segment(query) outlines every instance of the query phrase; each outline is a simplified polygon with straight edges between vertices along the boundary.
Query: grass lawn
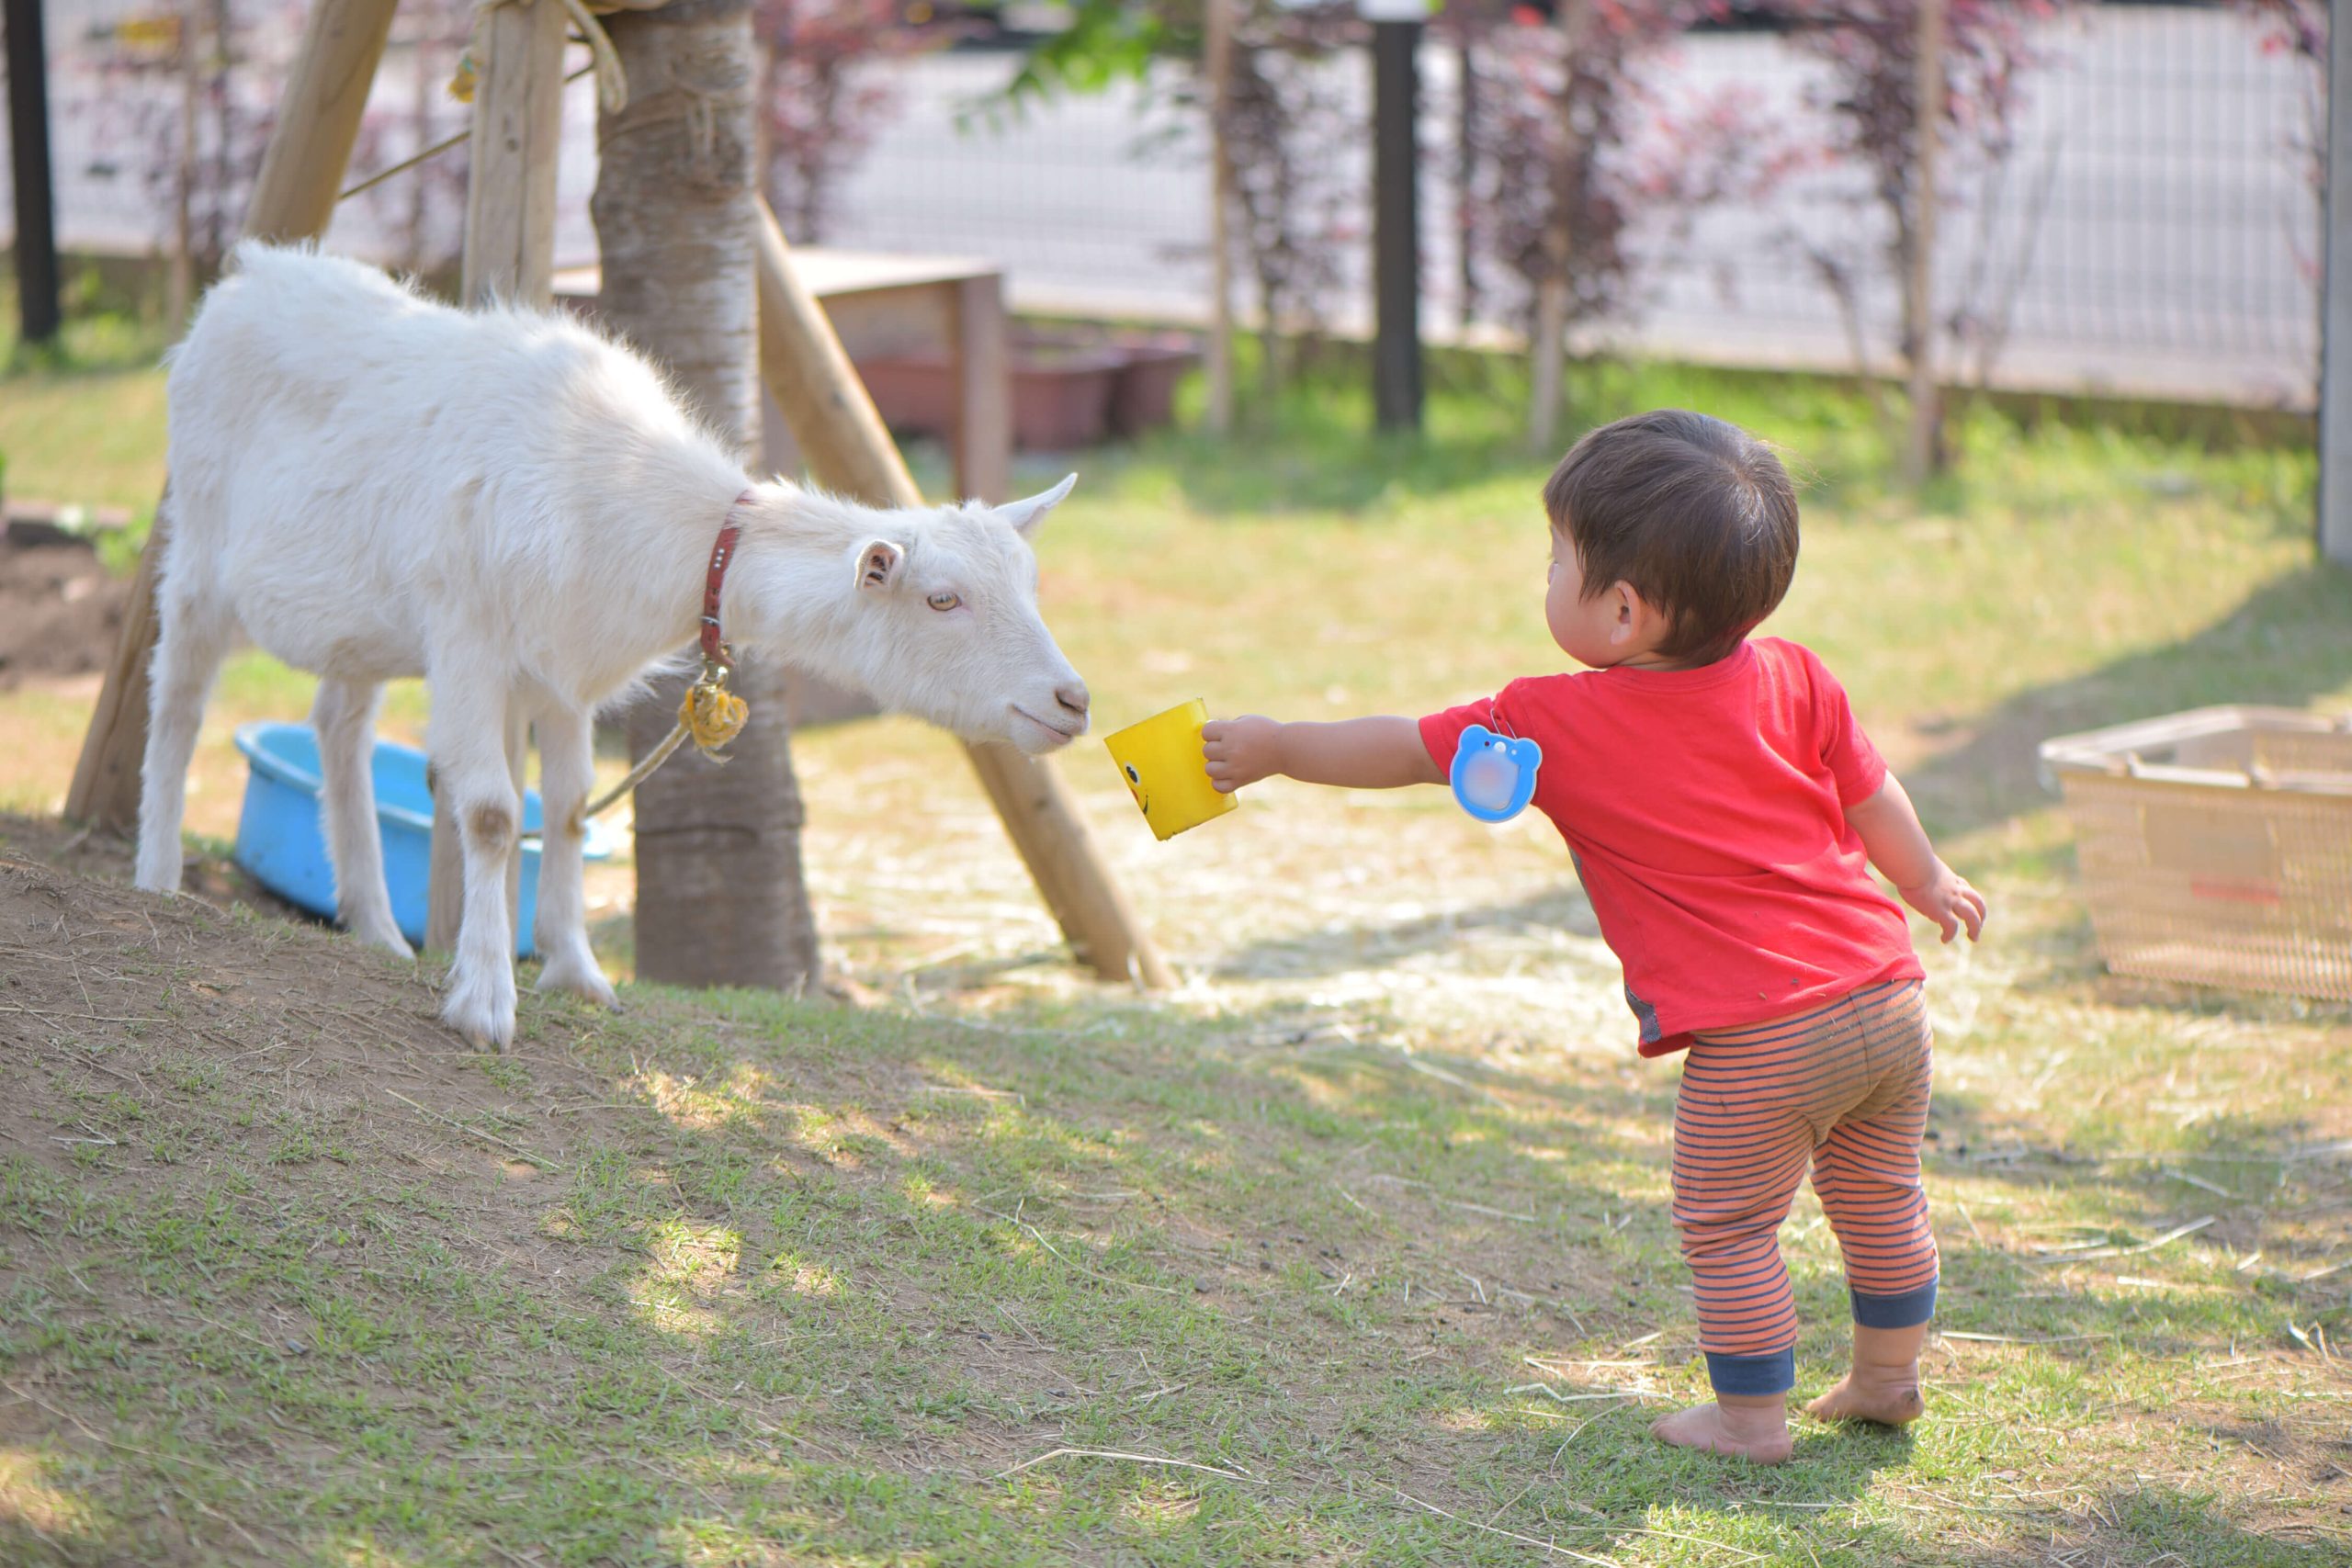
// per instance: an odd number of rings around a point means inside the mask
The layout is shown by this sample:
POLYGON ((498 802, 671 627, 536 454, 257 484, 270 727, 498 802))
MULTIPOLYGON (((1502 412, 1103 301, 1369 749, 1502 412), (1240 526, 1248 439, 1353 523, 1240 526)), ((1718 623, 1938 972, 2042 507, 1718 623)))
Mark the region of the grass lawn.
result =
MULTIPOLYGON (((1204 829, 1156 845, 1092 739, 1060 763, 1185 982, 1167 998, 1093 984, 1074 970, 949 740, 896 719, 802 736, 808 876, 831 964, 876 999, 863 1007, 628 986, 620 1016, 530 1001, 512 1055, 477 1057, 432 1027, 429 982, 321 931, 56 877, 35 862, 119 873, 124 855, 51 824, 87 698, 56 689, 0 694, 1 808, 0 1003, 15 1090, 0 1135, 0 1560, 38 1562, 909 1563, 2343 1564, 2352 1551, 2352 1011, 2115 979, 2098 965, 2062 817, 2032 774, 2043 736, 2217 700, 2352 707, 2352 575, 2312 564, 2311 452, 1972 416, 1962 471, 1923 500, 1890 492, 1866 405, 1825 382, 1589 366, 1574 384, 1582 421, 1670 401, 1712 409, 1781 441, 1813 471, 1797 590, 1771 626, 1824 652, 1955 862, 1995 903, 1984 947, 1928 954, 1940 1070, 1927 1168, 1946 1273, 1925 1422, 1901 1435, 1801 1425, 1792 1464, 1760 1471, 1659 1448, 1645 1423, 1705 1385, 1667 1205, 1672 1066, 1635 1062, 1615 970, 1548 828, 1479 828, 1436 791, 1350 797, 1275 783, 1204 829)), ((1044 603, 1110 729, 1182 698, 1306 717, 1427 709, 1557 665, 1539 619, 1545 535, 1507 378, 1451 364, 1424 442, 1371 438, 1351 389, 1297 398, 1229 446, 1180 434, 1079 460, 1080 490, 1044 536, 1044 603)), ((307 682, 242 655, 209 717, 190 825, 216 840, 234 829, 237 720, 301 713, 307 682)), ((1845 1314, 1836 1248, 1808 1193, 1783 1236, 1805 1319, 1801 1392, 1836 1375, 1845 1314)), ((0 383, 0 443, 85 389, 24 376, 0 383)), ((627 971, 626 866, 601 883, 600 952, 627 971)), ((127 427, 152 378, 119 383, 127 427)))

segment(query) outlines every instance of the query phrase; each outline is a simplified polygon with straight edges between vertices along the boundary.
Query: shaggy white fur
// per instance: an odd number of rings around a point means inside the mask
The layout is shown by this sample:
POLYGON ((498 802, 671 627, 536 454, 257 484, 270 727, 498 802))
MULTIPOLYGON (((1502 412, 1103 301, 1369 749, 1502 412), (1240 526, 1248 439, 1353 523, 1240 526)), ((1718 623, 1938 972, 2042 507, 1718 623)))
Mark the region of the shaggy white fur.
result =
POLYGON ((580 838, 565 829, 592 783, 592 716, 695 637, 711 544, 731 509, 743 532, 724 587, 723 634, 739 651, 789 660, 974 739, 1007 740, 1034 755, 1085 732, 1089 694, 1039 616, 1031 533, 1076 479, 1019 502, 878 512, 777 480, 749 486, 740 463, 691 418, 649 361, 564 314, 507 308, 459 312, 356 262, 247 242, 169 358, 169 470, 137 874, 142 888, 178 888, 185 778, 209 690, 234 630, 322 680, 313 714, 321 747, 325 828, 342 920, 364 940, 408 955, 385 890, 369 766, 380 682, 421 674, 432 693, 427 744, 464 848, 464 916, 443 1018, 476 1043, 503 1048, 514 1033, 514 987, 503 868, 521 819, 503 744, 510 705, 537 724, 546 833, 535 932, 548 987, 613 1000, 585 937, 580 838))

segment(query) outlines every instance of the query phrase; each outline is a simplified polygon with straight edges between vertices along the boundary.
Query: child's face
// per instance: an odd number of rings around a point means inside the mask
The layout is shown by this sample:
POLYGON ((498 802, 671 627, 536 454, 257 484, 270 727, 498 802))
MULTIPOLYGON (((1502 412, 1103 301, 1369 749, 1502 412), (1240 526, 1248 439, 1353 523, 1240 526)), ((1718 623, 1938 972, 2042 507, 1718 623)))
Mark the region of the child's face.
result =
POLYGON ((1664 664, 1653 652, 1668 632, 1667 623, 1627 582, 1616 582, 1588 598, 1585 594, 1583 570, 1573 544, 1562 529, 1554 528, 1548 572, 1545 611, 1548 628, 1557 645, 1578 662, 1597 670, 1614 666, 1652 667, 1664 664))

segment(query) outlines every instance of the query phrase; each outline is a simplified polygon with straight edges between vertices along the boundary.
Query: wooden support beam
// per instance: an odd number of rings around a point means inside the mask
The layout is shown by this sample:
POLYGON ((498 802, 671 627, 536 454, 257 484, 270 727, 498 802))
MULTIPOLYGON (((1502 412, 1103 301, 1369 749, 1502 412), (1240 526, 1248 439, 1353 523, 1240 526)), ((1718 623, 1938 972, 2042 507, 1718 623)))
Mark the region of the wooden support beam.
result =
POLYGON ((244 227, 246 235, 268 240, 292 241, 322 235, 331 220, 393 17, 397 0, 316 0, 280 103, 280 115, 265 152, 244 227))
MULTIPOLYGON (((309 17, 259 173, 243 230, 249 235, 280 241, 322 234, 332 215, 398 0, 318 0, 309 17)), ((148 711, 147 671, 156 631, 153 597, 156 561, 168 513, 159 507, 66 801, 66 816, 96 827, 127 831, 136 825, 148 711)))
MULTIPOLYGON (((762 374, 819 483, 871 504, 918 508, 924 500, 822 310, 795 275, 784 233, 763 198, 758 242, 759 348, 762 374)), ((967 745, 967 755, 1073 952, 1104 978, 1132 978, 1152 989, 1172 987, 1173 976, 1103 862, 1071 794, 1050 766, 1005 745, 967 745)))
MULTIPOLYGON (((469 309, 496 299, 534 306, 551 304, 557 183, 562 110, 565 13, 556 0, 506 0, 487 11, 482 56, 477 60, 461 279, 462 300, 469 309)), ((443 809, 436 789, 430 851, 425 946, 431 951, 453 951, 463 908, 462 846, 450 812, 443 809)), ((504 739, 511 778, 518 802, 526 787, 526 716, 510 708, 504 739)), ((519 922, 521 850, 519 837, 510 852, 505 872, 509 919, 519 922)))

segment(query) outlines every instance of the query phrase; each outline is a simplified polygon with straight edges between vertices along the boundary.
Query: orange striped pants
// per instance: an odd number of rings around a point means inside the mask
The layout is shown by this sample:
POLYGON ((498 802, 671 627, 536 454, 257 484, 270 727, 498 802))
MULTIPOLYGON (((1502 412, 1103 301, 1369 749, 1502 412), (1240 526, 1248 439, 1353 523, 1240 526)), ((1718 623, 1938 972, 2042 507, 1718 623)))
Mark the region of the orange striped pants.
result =
POLYGON ((1870 986, 1825 1007, 1767 1023, 1699 1034, 1689 1050, 1678 1097, 1673 1155, 1673 1217, 1695 1280, 1701 1346, 1718 1393, 1766 1395, 1792 1388, 1798 1322, 1777 1235, 1809 1165, 1815 1190, 1843 1252, 1855 1321, 1870 1327, 1912 1327, 1933 1315, 1939 1259, 1921 1183, 1919 1152, 1930 1100, 1931 1039, 1920 981, 1870 986))

